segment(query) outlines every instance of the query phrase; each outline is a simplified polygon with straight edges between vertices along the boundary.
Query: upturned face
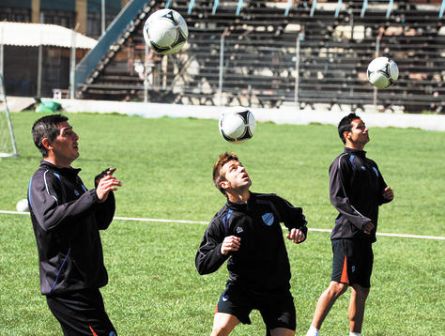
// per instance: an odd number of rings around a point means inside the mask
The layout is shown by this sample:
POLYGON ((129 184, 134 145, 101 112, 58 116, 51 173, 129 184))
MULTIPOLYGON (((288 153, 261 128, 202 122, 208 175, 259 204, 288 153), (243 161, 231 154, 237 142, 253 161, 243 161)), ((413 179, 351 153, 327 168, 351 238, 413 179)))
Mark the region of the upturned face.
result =
POLYGON ((368 143, 370 139, 369 136, 368 129, 365 124, 361 119, 357 118, 352 121, 351 124, 352 125, 351 130, 348 134, 346 140, 355 145, 361 146, 362 147, 367 143, 368 143))
POLYGON ((232 190, 237 191, 244 189, 248 189, 252 183, 248 174, 244 166, 240 162, 235 160, 231 160, 222 166, 221 171, 221 176, 223 176, 224 180, 220 182, 221 186, 228 191, 232 190))
POLYGON ((79 157, 79 150, 78 143, 79 137, 74 131, 69 123, 65 121, 58 125, 59 133, 54 141, 50 145, 54 156, 58 163, 62 164, 64 166, 68 166, 75 160, 79 157))

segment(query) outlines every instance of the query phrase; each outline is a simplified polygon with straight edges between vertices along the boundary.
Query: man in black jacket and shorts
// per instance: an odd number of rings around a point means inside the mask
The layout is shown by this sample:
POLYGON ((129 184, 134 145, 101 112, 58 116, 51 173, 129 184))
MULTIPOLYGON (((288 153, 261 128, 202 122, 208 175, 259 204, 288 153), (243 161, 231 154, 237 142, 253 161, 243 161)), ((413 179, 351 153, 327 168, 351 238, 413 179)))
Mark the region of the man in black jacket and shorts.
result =
POLYGON ((351 286, 352 290, 348 311, 349 319, 350 336, 357 336, 361 334, 366 299, 370 290, 370 281, 373 265, 373 256, 372 245, 376 240, 378 209, 381 204, 392 201, 394 196, 391 188, 387 186, 375 162, 366 157, 366 153, 363 149, 369 140, 368 129, 360 117, 352 113, 342 119, 338 126, 338 133, 345 146, 344 151, 332 163, 329 170, 330 182, 330 200, 339 213, 335 221, 331 236, 333 255, 333 267, 330 285, 321 295, 318 301, 311 326, 306 336, 318 336, 322 324, 334 302, 351 286))
POLYGON ((267 335, 278 336, 294 336, 296 327, 296 316, 293 298, 290 292, 290 267, 280 222, 284 223, 289 231, 287 238, 298 244, 305 240, 307 232, 306 221, 301 208, 294 207, 285 200, 273 194, 262 194, 250 192, 251 180, 246 170, 234 153, 223 153, 214 165, 213 178, 215 185, 227 198, 227 202, 212 220, 207 229, 197 252, 195 261, 197 270, 201 274, 213 273, 227 260, 229 276, 225 289, 217 304, 211 336, 227 336, 239 323, 250 324, 249 314, 254 309, 259 310, 266 325, 267 335))
POLYGON ((96 188, 88 190, 78 175, 80 169, 71 168, 71 163, 79 157, 78 142, 79 138, 64 115, 48 115, 37 120, 33 125, 32 132, 34 142, 43 156, 40 166, 30 180, 28 192, 28 199, 39 258, 40 284, 41 291, 46 297, 48 306, 61 325, 64 335, 116 336, 117 334, 105 310, 101 294, 99 288, 107 284, 108 276, 104 264, 99 230, 107 229, 113 219, 115 208, 115 201, 113 193, 122 183, 113 176, 114 169, 110 168, 97 175, 95 181, 96 188))

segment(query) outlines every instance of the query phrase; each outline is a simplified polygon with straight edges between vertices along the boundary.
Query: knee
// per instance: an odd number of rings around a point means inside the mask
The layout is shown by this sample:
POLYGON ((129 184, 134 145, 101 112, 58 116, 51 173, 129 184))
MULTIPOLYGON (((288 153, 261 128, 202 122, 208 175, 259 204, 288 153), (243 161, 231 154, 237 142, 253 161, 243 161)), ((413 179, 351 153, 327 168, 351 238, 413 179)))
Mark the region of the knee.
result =
POLYGON ((368 296, 370 292, 370 288, 361 288, 358 292, 357 290, 358 295, 360 295, 364 300, 365 298, 365 301, 368 296))
POLYGON ((212 330, 211 336, 226 336, 230 334, 230 329, 228 326, 224 325, 217 325, 219 326, 214 326, 212 330))
POLYGON ((332 282, 329 287, 328 290, 331 296, 339 297, 340 296, 348 289, 348 285, 343 283, 332 282))

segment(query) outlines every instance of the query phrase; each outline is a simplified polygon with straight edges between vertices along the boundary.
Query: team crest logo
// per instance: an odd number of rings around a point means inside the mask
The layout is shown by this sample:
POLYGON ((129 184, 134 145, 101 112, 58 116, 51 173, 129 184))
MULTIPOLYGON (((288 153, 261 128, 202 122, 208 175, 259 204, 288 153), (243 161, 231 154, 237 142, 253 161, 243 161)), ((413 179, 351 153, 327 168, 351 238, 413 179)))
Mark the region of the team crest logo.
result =
POLYGON ((274 215, 271 213, 266 213, 262 215, 262 219, 264 223, 268 226, 271 226, 274 222, 274 215))

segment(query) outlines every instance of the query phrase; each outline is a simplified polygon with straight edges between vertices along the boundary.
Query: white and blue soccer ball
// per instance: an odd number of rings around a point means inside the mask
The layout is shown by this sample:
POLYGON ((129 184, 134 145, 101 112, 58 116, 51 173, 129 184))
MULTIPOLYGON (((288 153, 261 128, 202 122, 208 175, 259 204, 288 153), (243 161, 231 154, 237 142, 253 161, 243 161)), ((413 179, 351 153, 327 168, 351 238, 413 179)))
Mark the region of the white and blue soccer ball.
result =
POLYGON ((392 85, 398 79, 399 73, 398 67, 396 63, 391 59, 387 57, 378 57, 372 60, 368 66, 367 72, 367 76, 370 83, 374 86, 379 89, 383 89, 388 87, 392 85))
POLYGON ((157 53, 164 55, 173 54, 181 50, 187 41, 188 37, 188 28, 185 20, 177 11, 170 9, 161 9, 151 14, 146 21, 143 28, 144 41, 157 53))
POLYGON ((256 128, 256 121, 254 116, 252 112, 248 109, 244 107, 236 107, 228 110, 223 113, 222 114, 219 121, 219 130, 222 136, 226 141, 236 143, 240 143, 252 138, 256 128))

